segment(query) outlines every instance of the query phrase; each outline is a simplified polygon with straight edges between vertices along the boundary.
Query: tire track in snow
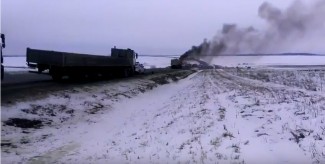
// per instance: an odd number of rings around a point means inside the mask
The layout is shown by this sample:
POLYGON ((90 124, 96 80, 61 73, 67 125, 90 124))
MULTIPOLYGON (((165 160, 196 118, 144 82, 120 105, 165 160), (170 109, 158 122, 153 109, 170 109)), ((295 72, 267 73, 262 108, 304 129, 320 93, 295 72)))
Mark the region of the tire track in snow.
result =
POLYGON ((111 106, 112 110, 99 116, 97 122, 93 124, 82 125, 84 129, 87 129, 87 133, 77 134, 72 131, 61 138, 72 139, 79 146, 73 152, 56 162, 83 163, 145 163, 244 163, 267 163, 295 163, 320 161, 324 159, 323 153, 324 141, 316 137, 322 137, 325 133, 324 116, 324 110, 321 110, 321 106, 325 106, 324 96, 315 93, 275 86, 231 75, 221 70, 206 70, 197 73, 183 80, 165 86, 161 86, 143 94, 117 102, 111 106))
MULTIPOLYGON (((118 108, 129 108, 135 111, 122 121, 125 122, 109 132, 113 135, 106 134, 107 140, 100 139, 99 145, 108 145, 105 147, 99 146, 97 153, 85 148, 84 154, 88 154, 83 158, 91 162, 102 162, 108 160, 117 162, 136 163, 163 163, 168 162, 195 163, 234 162, 232 163, 253 162, 294 163, 304 161, 308 162, 321 160, 322 143, 318 146, 312 143, 313 134, 308 135, 310 127, 323 121, 318 118, 313 125, 307 120, 300 122, 303 116, 295 114, 300 107, 308 104, 307 99, 311 99, 309 94, 301 91, 294 91, 283 88, 261 85, 257 83, 230 75, 225 72, 217 70, 206 70, 178 83, 162 87, 128 102, 132 104, 141 104, 136 107, 131 108, 127 105, 118 106, 118 108), (308 139, 302 139, 298 145, 294 140, 291 132, 297 133, 301 131, 308 139), (303 132, 299 129, 308 129, 303 132)), ((325 103, 320 96, 312 99, 318 100, 320 104, 325 103)), ((76 156, 75 161, 80 160, 80 156, 76 156)), ((321 123, 318 128, 325 124, 321 123)))
MULTIPOLYGON (((216 83, 220 83, 220 81, 224 81, 228 86, 236 91, 234 95, 230 95, 224 99, 224 103, 231 97, 236 98, 232 101, 225 104, 236 104, 236 102, 240 101, 239 105, 231 107, 235 109, 241 108, 242 117, 247 118, 244 127, 238 126, 238 134, 244 131, 253 131, 257 133, 258 138, 264 139, 264 143, 261 142, 252 149, 264 152, 268 149, 271 151, 263 154, 264 158, 279 157, 278 161, 273 161, 278 163, 292 161, 300 162, 303 161, 320 161, 324 160, 324 152, 322 148, 325 144, 319 140, 320 133, 323 134, 322 127, 324 127, 324 109, 321 113, 321 106, 325 106, 324 97, 316 93, 305 92, 298 90, 287 89, 283 87, 282 88, 264 85, 262 85, 258 82, 241 78, 231 75, 229 75, 223 71, 215 72, 216 77, 219 77, 216 83), (287 152, 284 152, 282 147, 278 145, 284 144, 287 152), (298 144, 292 141, 297 140, 298 135, 302 136, 298 140, 298 144), (300 158, 292 159, 295 154, 300 158), (256 123, 261 124, 259 127, 256 127, 256 123), (315 143, 322 143, 317 147, 315 143), (312 149, 313 151, 308 152, 308 149, 312 149), (250 125, 254 127, 249 129, 250 125), (249 124, 251 121, 253 124, 249 124), (268 147, 263 147, 264 145, 268 147)), ((231 113, 234 115, 233 110, 227 110, 227 116, 231 113)), ((257 157, 248 157, 255 160, 257 157)), ((238 120, 237 113, 235 120, 238 120)))

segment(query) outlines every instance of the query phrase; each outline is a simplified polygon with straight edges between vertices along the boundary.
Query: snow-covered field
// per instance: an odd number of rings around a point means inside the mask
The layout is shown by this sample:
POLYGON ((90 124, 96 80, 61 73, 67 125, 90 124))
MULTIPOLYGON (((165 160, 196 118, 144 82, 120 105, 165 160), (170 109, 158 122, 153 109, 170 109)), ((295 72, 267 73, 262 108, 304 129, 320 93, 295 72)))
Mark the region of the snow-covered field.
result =
POLYGON ((239 74, 237 69, 228 69, 224 70, 206 70, 195 73, 182 80, 177 81, 175 77, 180 78, 181 75, 152 76, 144 79, 135 78, 126 81, 73 88, 68 90, 55 92, 48 97, 41 100, 23 102, 15 104, 2 104, 2 163, 9 163, 27 162, 32 163, 185 163, 318 163, 325 163, 325 92, 321 88, 321 71, 309 71, 308 73, 291 70, 240 69, 239 74), (18 118, 38 121, 20 124, 18 118))
POLYGON ((255 69, 237 68, 232 68, 226 69, 228 73, 230 73, 234 75, 243 77, 251 79, 258 80, 265 82, 270 82, 278 84, 286 85, 287 86, 296 87, 312 91, 320 91, 324 90, 325 92, 325 86, 323 86, 325 82, 325 66, 322 68, 315 68, 311 69, 305 68, 281 68, 283 69, 277 68, 278 69, 270 68, 259 68, 255 69))
POLYGON ((249 65, 324 65, 325 63, 325 56, 219 56, 214 58, 213 58, 211 62, 213 64, 227 66, 231 66, 235 67, 244 63, 248 64, 249 65))

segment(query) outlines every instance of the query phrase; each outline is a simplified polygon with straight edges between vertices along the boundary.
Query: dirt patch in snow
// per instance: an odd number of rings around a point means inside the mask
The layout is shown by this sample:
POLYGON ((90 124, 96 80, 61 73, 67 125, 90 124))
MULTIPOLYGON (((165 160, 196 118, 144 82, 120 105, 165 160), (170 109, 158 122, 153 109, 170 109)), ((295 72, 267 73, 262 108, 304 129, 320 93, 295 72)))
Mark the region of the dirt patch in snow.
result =
POLYGON ((6 121, 4 121, 4 125, 12 126, 22 128, 24 129, 31 128, 37 129, 40 128, 46 124, 50 124, 49 122, 45 123, 44 121, 38 120, 32 120, 21 118, 11 118, 6 121))
MULTIPOLYGON (((188 70, 175 70, 170 72, 160 73, 144 76, 140 78, 136 77, 128 79, 121 79, 114 81, 93 83, 87 85, 71 87, 72 88, 66 90, 53 92, 44 90, 44 98, 40 100, 29 101, 12 104, 2 104, 2 107, 10 108, 9 113, 16 111, 18 106, 18 112, 21 116, 10 115, 3 118, 4 122, 4 125, 13 126, 21 128, 33 128, 38 129, 45 125, 59 126, 64 122, 71 120, 78 120, 78 118, 86 118, 90 114, 100 114, 111 109, 111 104, 125 98, 129 99, 141 93, 143 93, 156 87, 183 79, 196 71, 188 70), (23 119, 22 116, 31 116, 31 118, 37 118, 37 120, 33 120, 23 119), (46 123, 40 120, 49 120, 51 123, 46 123)), ((30 94, 25 96, 32 100, 34 95, 30 94)), ((95 121, 89 120, 90 123, 95 121)))
POLYGON ((54 139, 51 133, 46 129, 75 129, 81 123, 86 126, 87 125, 98 123, 98 116, 111 111, 114 104, 122 100, 131 99, 138 95, 151 90, 165 84, 176 82, 187 77, 196 71, 184 70, 174 70, 170 72, 158 73, 139 77, 135 77, 110 81, 103 81, 91 84, 66 87, 62 90, 51 91, 44 88, 44 92, 42 92, 43 98, 40 98, 32 92, 25 95, 29 99, 15 99, 15 103, 6 104, 2 104, 2 144, 3 152, 9 156, 13 154, 21 157, 20 151, 32 144, 39 143, 49 142, 54 139))
POLYGON ((67 109, 67 107, 63 105, 53 104, 47 104, 43 106, 41 105, 31 104, 30 106, 31 108, 26 109, 22 109, 22 111, 26 113, 38 115, 42 116, 44 115, 51 116, 55 116, 59 113, 63 113, 63 112, 68 114, 73 115, 74 111, 73 109, 67 109))
POLYGON ((177 81, 181 79, 183 79, 190 75, 190 74, 194 72, 195 71, 189 70, 191 71, 183 71, 168 73, 158 76, 150 78, 150 80, 151 80, 160 85, 166 84, 177 81))
MULTIPOLYGON (((115 163, 252 163, 258 158, 264 163, 324 163, 324 112, 325 100, 322 92, 315 92, 307 87, 299 87, 310 85, 293 85, 296 81, 291 81, 294 88, 284 84, 288 81, 285 77, 292 77, 291 73, 285 76, 276 70, 268 76, 259 75, 255 72, 251 73, 262 79, 247 78, 244 72, 242 77, 228 70, 207 70, 202 71, 183 81, 155 89, 152 93, 141 94, 161 85, 173 82, 190 74, 189 71, 178 71, 162 74, 156 74, 139 78, 137 77, 117 82, 108 82, 70 89, 52 94, 51 101, 31 101, 19 107, 4 107, 3 113, 5 120, 9 118, 53 118, 51 136, 43 140, 42 136, 48 134, 50 130, 22 129, 32 131, 28 135, 22 134, 21 129, 7 126, 3 126, 2 137, 9 141, 3 142, 8 148, 2 159, 9 161, 13 159, 18 162, 40 162, 53 160, 53 163, 104 163, 108 161, 115 163), (66 116, 65 109, 74 109, 74 115, 67 123, 55 122, 60 118, 66 116), (9 113, 15 109, 30 109, 32 104, 42 106, 28 112, 20 110, 22 117, 9 113), (55 113, 47 112, 48 108, 54 108, 55 113), (73 144, 80 145, 80 148, 74 148, 73 144), (269 83, 264 83, 264 79, 269 79, 269 83), (48 150, 42 151, 43 146, 48 150), (13 150, 16 145, 18 149, 13 150)), ((320 78, 311 78, 315 85, 321 84, 320 78)), ((298 75, 302 82, 308 77, 298 75)))

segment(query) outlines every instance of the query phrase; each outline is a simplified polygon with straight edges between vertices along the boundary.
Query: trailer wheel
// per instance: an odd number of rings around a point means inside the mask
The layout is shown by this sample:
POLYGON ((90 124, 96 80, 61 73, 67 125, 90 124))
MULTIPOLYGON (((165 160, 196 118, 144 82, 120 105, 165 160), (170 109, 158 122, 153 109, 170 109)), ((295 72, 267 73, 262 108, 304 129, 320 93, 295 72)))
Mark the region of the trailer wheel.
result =
POLYGON ((135 70, 136 69, 133 68, 129 69, 129 72, 130 76, 134 76, 135 74, 135 70))
POLYGON ((1 65, 1 80, 5 79, 4 78, 4 67, 5 66, 1 65))
POLYGON ((62 79, 62 75, 58 74, 52 74, 52 79, 55 81, 61 81, 62 79))
POLYGON ((46 65, 37 65, 38 71, 38 73, 42 73, 43 71, 47 69, 46 65))
POLYGON ((62 74, 62 69, 55 67, 51 67, 49 71, 50 75, 51 75, 53 80, 55 81, 59 81, 62 80, 63 75, 62 74))
POLYGON ((122 75, 125 79, 125 77, 129 77, 129 69, 123 69, 125 70, 121 73, 123 73, 122 75))
POLYGON ((80 73, 72 73, 68 75, 69 79, 74 81, 81 80, 85 79, 85 75, 80 73))

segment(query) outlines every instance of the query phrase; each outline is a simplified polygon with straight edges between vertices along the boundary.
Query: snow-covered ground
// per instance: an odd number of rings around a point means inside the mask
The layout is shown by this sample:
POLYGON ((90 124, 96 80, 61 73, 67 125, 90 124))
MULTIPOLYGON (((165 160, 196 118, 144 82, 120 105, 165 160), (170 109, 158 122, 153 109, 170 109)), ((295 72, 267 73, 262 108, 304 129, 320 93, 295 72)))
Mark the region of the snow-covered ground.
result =
POLYGON ((234 75, 265 82, 269 82, 295 87, 312 91, 320 91, 325 90, 325 76, 325 64, 324 67, 310 67, 314 69, 306 68, 275 68, 277 69, 264 67, 250 69, 244 68, 229 68, 225 70, 234 75))
POLYGON ((213 64, 225 66, 231 66, 236 67, 234 66, 245 64, 243 63, 250 65, 325 65, 325 56, 220 56, 212 59, 210 63, 213 64))
POLYGON ((80 87, 54 93, 48 97, 41 100, 2 105, 2 124, 2 163, 50 163, 54 162, 61 163, 278 163, 325 163, 325 92, 314 87, 318 88, 320 75, 314 70, 314 76, 290 72, 282 73, 277 70, 270 70, 266 71, 243 69, 240 75, 233 70, 208 70, 197 72, 182 80, 176 82, 174 76, 154 77, 143 79, 132 79, 117 83, 111 83, 80 87), (12 118, 22 118, 40 120, 41 122, 33 122, 34 128, 18 128, 11 125, 20 123, 12 118), (263 72, 268 75, 268 80, 255 78, 247 76, 263 72))

